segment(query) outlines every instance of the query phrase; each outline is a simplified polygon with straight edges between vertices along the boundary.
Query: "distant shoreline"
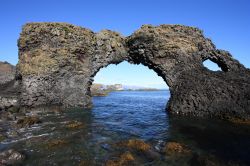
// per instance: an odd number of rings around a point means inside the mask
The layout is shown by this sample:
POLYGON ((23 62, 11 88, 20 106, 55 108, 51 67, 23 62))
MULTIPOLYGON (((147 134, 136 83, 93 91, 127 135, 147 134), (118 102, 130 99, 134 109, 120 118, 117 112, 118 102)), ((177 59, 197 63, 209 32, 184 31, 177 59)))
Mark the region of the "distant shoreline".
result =
POLYGON ((119 90, 113 91, 111 92, 116 92, 129 91, 169 91, 169 89, 161 89, 147 90, 143 90, 137 89, 139 90, 119 90))

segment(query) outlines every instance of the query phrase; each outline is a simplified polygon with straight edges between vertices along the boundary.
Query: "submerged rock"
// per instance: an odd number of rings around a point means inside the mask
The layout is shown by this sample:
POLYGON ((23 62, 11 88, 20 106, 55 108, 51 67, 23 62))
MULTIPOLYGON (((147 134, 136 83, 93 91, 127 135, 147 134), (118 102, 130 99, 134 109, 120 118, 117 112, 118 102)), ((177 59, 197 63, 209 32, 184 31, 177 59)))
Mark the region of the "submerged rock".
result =
POLYGON ((236 124, 245 125, 250 125, 250 120, 235 118, 229 118, 228 121, 229 121, 236 124))
POLYGON ((165 146, 163 150, 164 153, 168 155, 183 155, 190 154, 191 152, 191 150, 189 149, 183 144, 176 142, 168 142, 165 146))
POLYGON ((21 128, 25 127, 29 127, 35 124, 37 124, 43 122, 38 118, 40 117, 32 116, 27 116, 29 117, 25 117, 23 118, 18 120, 16 124, 17 126, 21 128))
POLYGON ((138 154, 142 154, 150 160, 155 160, 160 158, 160 154, 153 149, 152 146, 146 143, 142 140, 136 139, 131 139, 129 140, 120 142, 115 145, 119 147, 124 147, 134 151, 138 153, 138 154))
POLYGON ((66 126, 67 128, 72 129, 80 128, 84 126, 82 122, 76 121, 71 121, 67 123, 66 126))
POLYGON ((95 161, 91 160, 84 160, 80 161, 80 162, 78 166, 90 166, 95 165, 95 161))
POLYGON ((6 139, 6 138, 7 137, 2 134, 0 134, 0 142, 6 139))
POLYGON ((245 165, 247 164, 243 164, 239 162, 232 161, 228 160, 230 161, 224 161, 217 157, 213 155, 209 154, 194 154, 190 161, 189 162, 188 161, 189 165, 194 166, 238 166, 245 165))
POLYGON ((11 112, 5 111, 1 111, 0 114, 0 119, 3 121, 11 121, 16 119, 15 114, 14 116, 11 112))
POLYGON ((122 146, 126 147, 139 151, 145 152, 150 150, 151 148, 151 146, 143 141, 144 140, 135 139, 131 139, 127 141, 123 141, 116 144, 119 146, 122 146))
POLYGON ((123 166, 128 165, 126 166, 133 165, 134 165, 133 162, 135 159, 131 152, 128 152, 130 151, 124 153, 116 160, 108 160, 105 165, 108 166, 123 166))
POLYGON ((25 155, 20 153, 13 149, 9 149, 9 150, 4 151, 0 153, 0 166, 1 164, 4 165, 14 165, 19 164, 25 159, 25 155))
POLYGON ((68 141, 60 139, 56 139, 54 140, 50 140, 46 145, 46 146, 48 149, 60 147, 65 145, 68 144, 68 141))

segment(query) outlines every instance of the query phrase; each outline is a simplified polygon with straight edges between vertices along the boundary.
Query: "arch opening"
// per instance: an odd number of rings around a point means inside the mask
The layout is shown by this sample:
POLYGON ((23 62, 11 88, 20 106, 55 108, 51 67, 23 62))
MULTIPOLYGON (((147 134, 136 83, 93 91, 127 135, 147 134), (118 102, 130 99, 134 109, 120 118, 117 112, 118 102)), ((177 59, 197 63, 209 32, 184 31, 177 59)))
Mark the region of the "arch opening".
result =
MULTIPOLYGON (((136 135, 138 137, 145 139, 152 139, 152 132, 159 133, 164 133, 163 131, 167 130, 168 122, 168 114, 166 111, 168 101, 171 95, 167 84, 164 79, 153 70, 141 64, 132 64, 126 61, 123 61, 117 65, 111 64, 106 67, 100 69, 96 74, 93 80, 91 88, 92 100, 93 107, 92 108, 93 115, 103 123, 106 129, 114 131, 130 138, 131 133, 136 135), (93 95, 92 89, 101 90, 93 95), (106 89, 107 94, 103 93, 106 89)), ((160 134, 156 137, 165 137, 160 134)))
POLYGON ((203 66, 212 71, 225 71, 223 70, 222 70, 221 66, 216 62, 209 59, 207 59, 203 61, 203 66))
POLYGON ((98 87, 104 89, 110 85, 124 85, 123 89, 128 90, 130 86, 132 91, 133 90, 134 90, 142 88, 143 89, 154 90, 169 90, 169 87, 166 80, 165 79, 162 75, 163 74, 156 71, 152 68, 140 63, 139 64, 135 64, 127 61, 122 61, 122 62, 115 64, 110 64, 99 69, 92 75, 90 82, 91 87, 94 83, 98 87), (99 85, 102 84, 103 86, 99 85))

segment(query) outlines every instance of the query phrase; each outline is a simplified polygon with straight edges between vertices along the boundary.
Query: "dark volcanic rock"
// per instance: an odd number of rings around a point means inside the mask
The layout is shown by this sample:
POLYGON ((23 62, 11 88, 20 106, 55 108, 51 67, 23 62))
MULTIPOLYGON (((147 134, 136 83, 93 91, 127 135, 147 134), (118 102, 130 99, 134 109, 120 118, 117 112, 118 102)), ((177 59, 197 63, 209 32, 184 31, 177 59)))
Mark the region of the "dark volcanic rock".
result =
POLYGON ((25 155, 22 154, 18 152, 13 149, 8 149, 10 150, 7 150, 3 152, 0 153, 0 165, 14 165, 19 164, 25 159, 25 155))
POLYGON ((0 85, 5 84, 13 80, 14 80, 15 76, 15 66, 12 65, 7 62, 1 62, 0 60, 0 85))
POLYGON ((64 23, 31 23, 24 26, 18 43, 19 49, 19 60, 16 77, 21 88, 18 102, 22 106, 55 105, 62 105, 66 107, 79 106, 87 108, 91 106, 90 86, 96 73, 102 68, 110 64, 117 64, 123 61, 138 64, 140 63, 154 70, 157 74, 163 78, 170 88, 171 96, 167 107, 169 112, 173 114, 203 116, 216 116, 222 118, 231 118, 250 119, 250 71, 231 56, 228 52, 216 49, 210 39, 204 37, 202 31, 196 28, 179 25, 163 25, 157 26, 145 25, 131 35, 126 38, 115 32, 106 30, 96 33, 84 28, 64 23), (216 63, 221 67, 222 71, 213 72, 203 66, 203 61, 208 59, 216 63))
POLYGON ((18 81, 15 80, 15 76, 16 72, 15 66, 12 65, 7 62, 0 62, 0 110, 7 109, 14 106, 18 105, 18 101, 17 96, 19 90, 18 89, 19 85, 18 81))

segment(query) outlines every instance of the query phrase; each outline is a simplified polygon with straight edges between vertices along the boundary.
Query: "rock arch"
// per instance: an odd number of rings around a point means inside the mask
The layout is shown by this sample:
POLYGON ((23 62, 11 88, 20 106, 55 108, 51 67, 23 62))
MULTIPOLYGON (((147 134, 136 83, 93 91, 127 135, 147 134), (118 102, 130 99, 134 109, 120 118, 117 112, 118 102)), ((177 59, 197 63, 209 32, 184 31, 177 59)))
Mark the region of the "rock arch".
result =
POLYGON ((24 26, 18 42, 19 52, 19 61, 17 67, 17 77, 20 83, 21 90, 19 98, 19 105, 33 107, 41 105, 62 105, 67 107, 78 106, 86 108, 91 107, 91 99, 89 89, 94 76, 100 68, 104 67, 110 64, 117 64, 125 60, 136 64, 141 63, 153 70, 164 79, 170 88, 171 98, 168 103, 168 110, 174 114, 202 116, 234 117, 247 119, 250 118, 250 72, 227 52, 222 50, 217 49, 210 39, 204 37, 202 31, 196 28, 179 25, 163 25, 157 26, 145 25, 128 37, 123 37, 118 33, 109 30, 105 30, 95 33, 90 30, 80 27, 64 23, 29 23, 24 26), (215 62, 222 68, 223 72, 213 72, 206 69, 202 63, 205 59, 209 59, 215 62))

